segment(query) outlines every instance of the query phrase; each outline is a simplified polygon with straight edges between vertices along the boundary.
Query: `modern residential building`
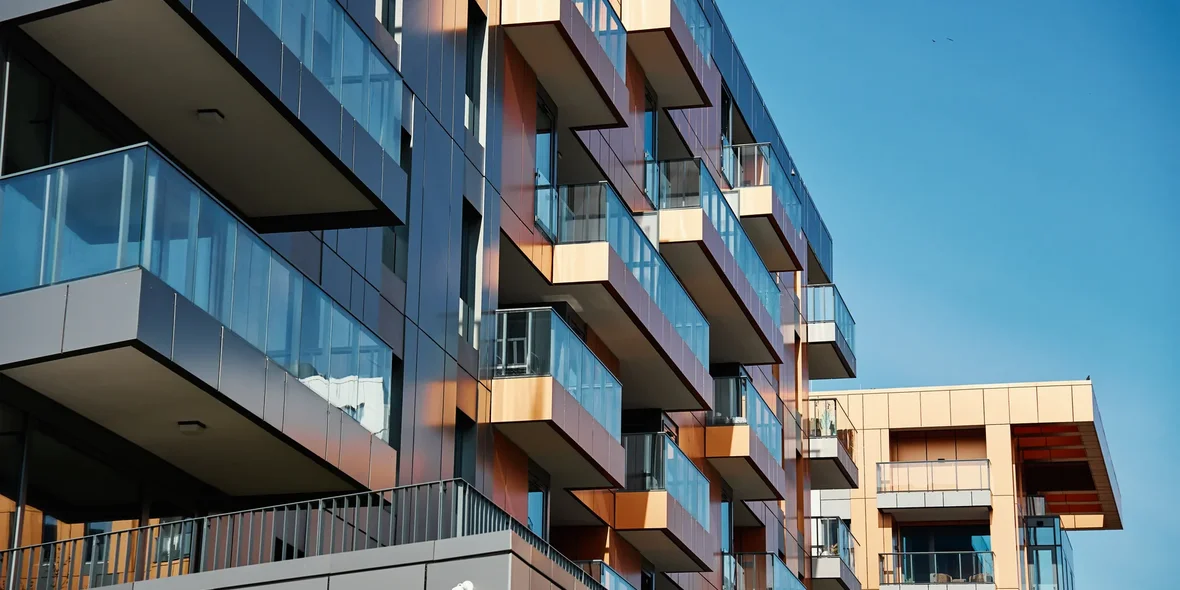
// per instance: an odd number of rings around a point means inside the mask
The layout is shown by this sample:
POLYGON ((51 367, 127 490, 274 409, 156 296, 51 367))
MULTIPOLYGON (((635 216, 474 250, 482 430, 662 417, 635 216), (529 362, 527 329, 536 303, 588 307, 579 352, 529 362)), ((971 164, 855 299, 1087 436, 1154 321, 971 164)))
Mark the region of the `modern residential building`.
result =
POLYGON ((812 491, 857 489, 861 473, 852 439, 808 443, 810 380, 855 377, 854 321, 834 284, 831 237, 713 0, 7 0, 0 3, 0 495, 0 577, 6 589, 73 589, 129 583, 159 587, 454 588, 764 590, 859 586, 850 552, 831 563, 813 560, 812 491))
POLYGON ((1066 590, 1075 588, 1069 535, 1082 531, 1122 529, 1120 497, 1092 382, 1076 381, 826 392, 812 395, 809 427, 813 462, 825 436, 847 451, 860 475, 860 485, 850 490, 814 490, 812 533, 815 584, 841 573, 825 564, 835 554, 856 553, 855 571, 864 589, 909 590, 956 588, 966 590, 1066 590))

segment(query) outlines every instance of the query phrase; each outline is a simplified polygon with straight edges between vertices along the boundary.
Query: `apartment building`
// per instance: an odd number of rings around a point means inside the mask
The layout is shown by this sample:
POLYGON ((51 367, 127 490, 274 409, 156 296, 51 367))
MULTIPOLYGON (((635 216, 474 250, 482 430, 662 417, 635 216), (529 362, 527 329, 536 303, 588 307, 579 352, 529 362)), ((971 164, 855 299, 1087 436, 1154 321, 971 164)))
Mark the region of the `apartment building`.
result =
POLYGON ((857 464, 839 444, 822 463, 807 440, 809 381, 855 377, 854 322, 833 282, 832 239, 713 0, 8 0, 0 3, 0 55, 3 59, 0 161, 0 575, 6 590, 146 585, 164 588, 295 587, 766 590, 860 586, 852 558, 816 562, 812 492, 858 488, 857 464))
MULTIPOLYGON (((841 454, 826 469, 851 469, 860 474, 860 485, 848 491, 818 490, 812 491, 812 537, 822 556, 856 552, 856 575, 864 588, 887 590, 957 589, 968 590, 1067 590, 1075 587, 1069 535, 1122 529, 1119 488, 1108 449, 1092 382, 1074 381, 824 392, 809 398, 812 459, 829 456, 828 447, 836 446, 841 454)), ((823 557, 816 557, 815 577, 824 577, 823 557)))

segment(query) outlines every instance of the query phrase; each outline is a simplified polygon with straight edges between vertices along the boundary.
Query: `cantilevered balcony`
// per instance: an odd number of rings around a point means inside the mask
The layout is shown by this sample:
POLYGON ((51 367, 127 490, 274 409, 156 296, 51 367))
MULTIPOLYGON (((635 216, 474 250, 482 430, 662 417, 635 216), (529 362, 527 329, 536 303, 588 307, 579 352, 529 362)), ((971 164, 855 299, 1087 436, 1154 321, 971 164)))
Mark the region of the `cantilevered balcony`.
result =
POLYGON ((811 550, 813 590, 860 590, 861 584, 856 576, 855 559, 859 544, 852 535, 847 523, 840 518, 826 517, 808 517, 811 528, 812 546, 811 550))
POLYGON ((713 549, 709 528, 709 482, 668 435, 661 433, 623 435, 623 442, 627 459, 625 488, 615 495, 615 529, 650 562, 661 572, 708 571, 713 549))
POLYGON ((737 553, 735 557, 742 572, 741 576, 743 585, 738 586, 739 590, 806 590, 806 587, 797 575, 788 568, 777 553, 737 553))
POLYGON ((851 422, 843 406, 837 399, 809 399, 808 438, 812 488, 817 490, 856 489, 859 485, 859 471, 853 459, 857 435, 857 431, 851 422))
POLYGON ((728 483, 736 500, 783 500, 786 492, 785 473, 782 463, 783 426, 744 372, 741 376, 715 378, 715 410, 706 414, 705 445, 706 457, 728 483))
POLYGON ((651 241, 607 182, 588 185, 537 188, 537 226, 553 240, 552 277, 549 281, 508 240, 502 250, 500 277, 500 305, 531 304, 540 301, 567 301, 617 359, 619 381, 623 384, 623 408, 658 408, 666 410, 699 410, 712 408, 713 386, 710 374, 709 324, 651 241))
POLYGON ((24 30, 199 177, 254 227, 276 230, 353 225, 391 225, 406 218, 406 175, 401 166, 402 81, 400 75, 336 0, 309 0, 286 2, 123 0, 93 1, 44 2, 54 9, 28 15, 19 22, 24 30))
POLYGON ((993 552, 906 552, 902 553, 884 553, 880 554, 880 590, 942 590, 948 588, 968 590, 995 590, 995 558, 993 552))
POLYGON ((628 93, 625 82, 627 34, 618 15, 609 0, 504 0, 501 12, 501 23, 510 40, 536 74, 539 82, 560 111, 563 125, 576 128, 610 127, 624 124, 623 113, 628 112, 628 93))
POLYGON ((679 108, 711 106, 706 84, 706 74, 712 67, 712 30, 710 22, 698 0, 647 0, 623 2, 623 22, 628 32, 627 41, 628 47, 638 60, 646 73, 648 82, 659 97, 660 107, 679 108))
POLYGON ((0 179, 0 254, 5 262, 0 278, 0 323, 9 333, 25 335, 0 350, 1 372, 230 495, 310 493, 387 486, 394 480, 395 451, 382 440, 389 434, 392 350, 284 260, 191 179, 148 145, 138 145, 0 179))
POLYGON ((552 308, 535 309, 503 310, 496 313, 496 336, 491 418, 496 427, 550 474, 552 489, 620 488, 624 480, 624 454, 620 441, 621 385, 552 308))
POLYGON ((990 462, 985 459, 972 460, 948 460, 877 463, 877 507, 882 512, 891 514, 896 521, 945 521, 988 520, 992 504, 990 485, 990 462))
POLYGON ((602 585, 605 590, 636 590, 636 588, 621 575, 602 560, 586 560, 575 562, 579 567, 602 585))
POLYGON ((808 189, 797 172, 794 163, 789 159, 783 164, 789 169, 788 178, 790 185, 799 197, 803 208, 803 229, 809 248, 808 254, 807 279, 808 284, 816 285, 833 282, 833 248, 831 235, 808 189))
POLYGON ((807 285, 805 292, 807 316, 808 367, 810 380, 856 378, 856 361, 854 349, 855 322, 835 285, 807 285))
POLYGON ((658 205, 660 251, 681 279, 711 325, 711 346, 714 363, 773 364, 783 361, 783 344, 780 290, 711 173, 700 159, 648 162, 648 177, 655 180, 649 194, 658 205))
POLYGON ((801 203, 771 145, 766 143, 733 145, 725 168, 730 185, 736 190, 736 197, 731 200, 751 241, 769 270, 792 272, 802 270, 807 259, 807 240, 802 231, 803 212, 801 203))
POLYGON ((276 581, 276 571, 293 574, 312 584, 328 585, 329 576, 357 582, 356 576, 379 576, 371 582, 393 588, 421 587, 426 568, 440 566, 462 572, 464 557, 481 556, 479 588, 508 588, 519 578, 509 572, 510 561, 522 562, 528 572, 544 571, 557 587, 567 589, 618 590, 560 553, 464 480, 448 480, 327 497, 237 512, 161 522, 144 526, 0 551, 0 585, 9 590, 84 589, 143 583, 169 585, 155 580, 184 577, 171 583, 178 587, 205 588, 253 586, 260 580, 276 581), (500 553, 504 567, 486 567, 500 553), (412 578, 416 569, 418 582, 412 585, 401 577, 412 578), (398 579, 390 580, 390 572, 397 572, 398 579), (404 546, 402 551, 381 550, 404 546))

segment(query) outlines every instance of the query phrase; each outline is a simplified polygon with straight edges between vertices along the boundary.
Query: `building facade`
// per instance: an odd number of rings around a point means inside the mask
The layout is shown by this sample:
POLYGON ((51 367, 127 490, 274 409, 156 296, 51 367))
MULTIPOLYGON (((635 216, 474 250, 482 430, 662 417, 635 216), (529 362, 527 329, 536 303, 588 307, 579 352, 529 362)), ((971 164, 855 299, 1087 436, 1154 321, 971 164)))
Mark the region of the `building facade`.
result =
MULTIPOLYGON (((809 416, 822 436, 838 441, 861 474, 860 486, 850 491, 813 490, 813 535, 820 547, 848 546, 857 553, 856 571, 863 587, 888 590, 932 588, 1065 590, 1075 588, 1069 534, 1081 531, 1122 529, 1120 495, 1092 382, 1084 381, 1000 384, 827 392, 811 396, 809 416)), ((813 458, 819 445, 812 439, 813 458)))

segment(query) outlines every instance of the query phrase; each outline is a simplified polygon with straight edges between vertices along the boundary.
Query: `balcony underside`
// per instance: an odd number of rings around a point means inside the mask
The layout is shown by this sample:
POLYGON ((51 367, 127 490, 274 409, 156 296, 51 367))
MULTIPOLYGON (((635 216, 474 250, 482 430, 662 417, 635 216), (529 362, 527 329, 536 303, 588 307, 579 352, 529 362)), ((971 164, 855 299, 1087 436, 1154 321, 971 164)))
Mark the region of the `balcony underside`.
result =
POLYGON ((818 556, 812 558, 812 590, 861 590, 861 585, 854 571, 838 556, 818 556))
POLYGON ((808 265, 807 284, 823 284, 832 282, 830 277, 821 264, 814 251, 808 241, 808 265))
POLYGON ((937 491, 877 492, 877 507, 882 512, 892 515, 895 520, 901 522, 923 522, 988 520, 992 504, 991 493, 987 490, 962 490, 958 491, 937 491))
POLYGON ((606 242, 554 246, 553 283, 546 281, 510 238, 501 237, 500 306, 556 302, 567 302, 606 345, 619 361, 619 371, 616 376, 622 384, 622 403, 624 408, 659 408, 668 411, 693 411, 712 408, 713 384, 707 370, 694 355, 663 313, 655 304, 606 242))
POLYGON ((807 327, 808 357, 809 378, 813 380, 828 379, 843 379, 856 377, 856 359, 837 332, 837 328, 835 322, 822 322, 814 323, 808 322, 807 327))
POLYGON ((146 271, 131 269, 0 297, 0 323, 27 337, 0 343, 0 372, 230 496, 324 493, 393 485, 397 453, 262 354, 146 271), (199 421, 205 428, 186 435, 177 423, 199 421))
POLYGON ((710 571, 707 562, 710 536, 667 491, 650 491, 646 492, 618 492, 615 496, 615 528, 644 558, 662 572, 693 572, 710 571))
POLYGON ((781 464, 776 462, 764 445, 752 431, 750 425, 706 426, 706 457, 730 486, 735 500, 784 500, 785 474, 781 464))
POLYGON ((781 203, 774 197, 772 186, 753 186, 738 189, 738 207, 742 225, 768 270, 774 272, 795 272, 803 269, 802 259, 798 253, 803 252, 806 247, 806 240, 798 229, 793 226, 781 203))
MULTIPOLYGON (((250 73, 240 60, 186 10, 165 0, 110 0, 60 12, 25 23, 23 29, 129 118, 257 228, 278 230, 301 228, 311 215, 321 227, 357 225, 390 225, 397 222, 398 205, 387 205, 380 197, 384 174, 391 182, 404 175, 359 126, 355 138, 348 125, 347 154, 357 153, 355 164, 350 155, 345 162, 306 131, 296 115, 250 73), (217 109, 224 118, 200 118, 197 114, 202 109, 217 109)), ((250 11, 243 8, 243 20, 254 18, 260 30, 250 41, 267 42, 268 60, 284 83, 284 102, 289 94, 298 108, 326 119, 325 126, 335 130, 336 151, 341 143, 341 106, 313 76, 292 59, 295 74, 278 69, 284 50, 279 41, 250 11)))
POLYGON ((858 488, 859 472, 855 463, 837 439, 833 437, 809 438, 812 488, 818 490, 831 490, 854 489, 858 488))
POLYGON ((562 125, 576 129, 620 126, 624 124, 623 113, 626 107, 625 85, 591 30, 570 0, 508 0, 504 3, 503 28, 513 44, 537 76, 538 80, 561 113, 562 125))
POLYGON ((625 470, 625 458, 622 446, 552 377, 494 378, 492 390, 492 420, 499 432, 510 439, 549 474, 551 489, 584 489, 617 488, 623 485, 625 470))
POLYGON ((783 341, 781 327, 776 326, 714 227, 705 216, 703 209, 666 209, 659 212, 660 253, 672 268, 709 323, 711 363, 781 364, 783 341))
POLYGON ((702 76, 704 58, 697 47, 682 16, 670 0, 660 0, 638 8, 633 8, 624 3, 624 24, 628 30, 627 47, 640 63, 647 77, 648 82, 659 97, 661 108, 683 108, 712 106, 702 76), (635 18, 641 12, 644 18, 635 18))

